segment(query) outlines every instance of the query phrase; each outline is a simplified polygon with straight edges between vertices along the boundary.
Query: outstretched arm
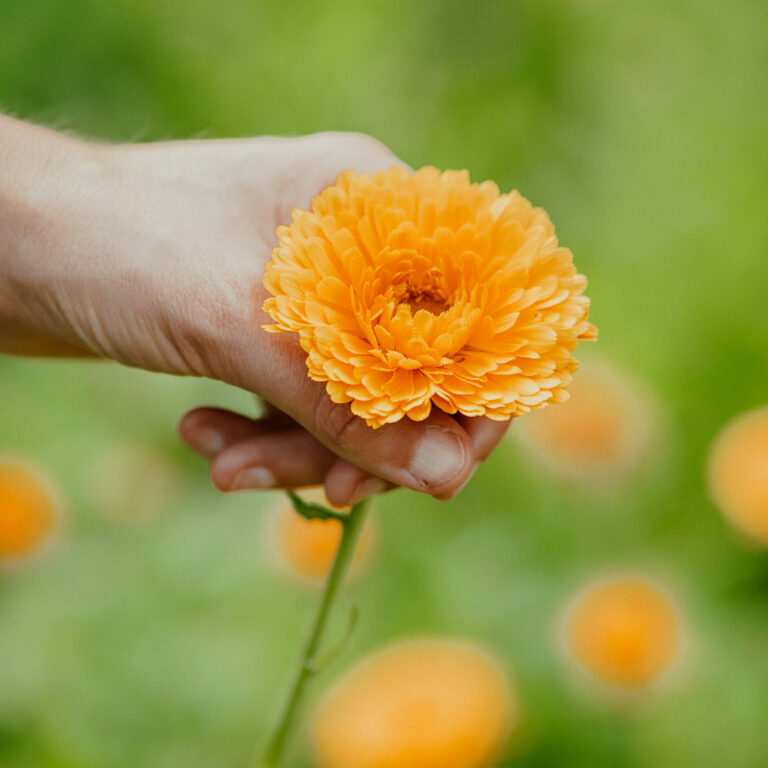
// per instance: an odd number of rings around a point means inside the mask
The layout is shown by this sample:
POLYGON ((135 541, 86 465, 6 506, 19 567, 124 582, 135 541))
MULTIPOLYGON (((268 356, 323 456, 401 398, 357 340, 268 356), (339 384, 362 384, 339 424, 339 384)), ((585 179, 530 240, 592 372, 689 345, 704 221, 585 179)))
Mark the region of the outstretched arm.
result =
POLYGON ((329 499, 341 506, 398 484, 442 498, 454 496, 503 435, 506 425, 483 419, 455 418, 438 411, 421 424, 406 420, 372 431, 345 406, 332 404, 323 386, 307 378, 303 352, 294 338, 263 332, 261 276, 275 242, 275 226, 288 221, 293 207, 306 207, 313 196, 344 170, 371 171, 400 162, 384 146, 364 135, 327 133, 303 137, 194 141, 112 146, 86 143, 0 116, 0 350, 12 354, 102 357, 154 371, 215 378, 256 393, 271 405, 265 418, 258 421, 218 409, 202 408, 185 415, 179 430, 184 441, 211 460, 213 481, 221 489, 296 487, 324 482, 329 499))

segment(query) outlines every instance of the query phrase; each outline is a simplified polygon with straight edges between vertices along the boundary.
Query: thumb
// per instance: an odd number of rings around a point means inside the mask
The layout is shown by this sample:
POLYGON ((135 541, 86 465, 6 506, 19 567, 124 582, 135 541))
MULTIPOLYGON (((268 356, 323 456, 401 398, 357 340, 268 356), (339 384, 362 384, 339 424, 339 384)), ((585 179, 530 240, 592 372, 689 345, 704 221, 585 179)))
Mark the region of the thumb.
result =
POLYGON ((247 373, 236 383, 260 394, 277 408, 291 417, 340 458, 366 472, 390 483, 444 498, 449 498, 460 490, 472 474, 477 460, 471 435, 457 420, 435 408, 427 419, 418 423, 406 417, 398 422, 373 429, 361 418, 353 414, 349 405, 332 403, 323 383, 313 381, 308 377, 305 356, 293 334, 264 334, 259 363, 249 370, 261 372, 257 381, 250 381, 247 373))
POLYGON ((425 421, 417 422, 405 418, 398 422, 375 429, 367 426, 364 420, 354 415, 349 406, 333 403, 322 385, 309 387, 313 396, 303 401, 308 407, 305 412, 293 414, 316 438, 343 459, 369 473, 392 483, 444 498, 451 497, 460 490, 472 474, 476 461, 472 442, 468 434, 452 417, 435 409, 425 421))

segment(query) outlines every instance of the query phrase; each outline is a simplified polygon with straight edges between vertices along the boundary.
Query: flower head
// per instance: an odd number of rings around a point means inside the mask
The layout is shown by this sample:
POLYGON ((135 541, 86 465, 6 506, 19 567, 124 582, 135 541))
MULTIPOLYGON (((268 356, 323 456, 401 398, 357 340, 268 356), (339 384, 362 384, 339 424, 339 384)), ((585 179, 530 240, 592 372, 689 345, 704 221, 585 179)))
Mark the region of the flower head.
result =
MULTIPOLYGON (((296 513, 289 501, 283 497, 275 507, 274 516, 271 521, 270 544, 280 563, 289 572, 300 579, 316 583, 324 579, 335 557, 342 535, 342 524, 338 519, 308 520, 296 513)), ((374 533, 370 515, 366 521, 352 561, 352 573, 359 571, 370 554, 371 540, 374 533)), ((331 506, 321 488, 314 488, 301 493, 304 500, 331 506)))
POLYGON ((707 470, 710 494, 730 522, 764 547, 768 545, 768 406, 764 405, 736 417, 723 428, 711 448, 707 470))
POLYGON ((680 620, 675 606, 663 590, 648 579, 632 576, 613 578, 591 586, 578 597, 571 610, 566 629, 566 645, 575 660, 601 681, 622 689, 642 688, 658 680, 672 665, 680 650, 681 641, 680 620))
POLYGON ((328 394, 335 403, 351 403, 351 410, 374 428, 408 417, 419 422, 428 416, 433 405, 447 412, 505 420, 543 404, 563 401, 577 363, 572 354, 578 341, 595 338, 595 329, 587 320, 589 301, 583 294, 587 279, 576 272, 569 249, 559 247, 548 215, 515 192, 501 195, 494 183, 472 184, 466 171, 441 172, 428 166, 411 175, 399 166, 367 176, 348 171, 312 200, 310 211, 294 210, 292 224, 277 229, 279 243, 266 270, 264 285, 272 295, 263 305, 274 321, 266 330, 297 333, 306 358, 310 378, 326 383, 328 394))
MULTIPOLYGON (((625 478, 647 458, 655 436, 659 409, 653 392, 644 382, 615 369, 606 362, 583 362, 578 375, 569 387, 570 399, 560 410, 541 409, 524 422, 515 434, 525 445, 532 458, 538 459, 551 471, 569 479, 590 481, 596 478, 615 480, 625 478)), ((601 483, 599 487, 603 490, 607 484, 601 483)))
POLYGON ((313 733, 318 764, 324 768, 484 768, 494 765, 506 740, 517 720, 516 701, 501 666, 485 649, 446 638, 424 638, 394 643, 365 658, 336 685, 321 703, 315 719, 313 733))
POLYGON ((55 531, 58 520, 58 503, 51 485, 40 473, 25 464, 14 459, 0 459, 0 564, 16 562, 27 558, 41 550, 50 540, 55 531))

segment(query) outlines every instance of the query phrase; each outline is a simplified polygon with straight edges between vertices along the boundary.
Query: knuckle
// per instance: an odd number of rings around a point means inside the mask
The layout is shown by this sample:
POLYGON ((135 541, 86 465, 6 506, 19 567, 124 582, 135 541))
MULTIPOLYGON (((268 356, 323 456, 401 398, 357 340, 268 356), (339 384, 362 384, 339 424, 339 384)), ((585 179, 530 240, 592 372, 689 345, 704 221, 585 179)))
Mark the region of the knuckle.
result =
POLYGON ((346 158, 346 162, 354 165, 362 158, 377 158, 382 165, 387 165, 398 161, 391 150, 382 142, 368 134, 360 132, 327 132, 312 135, 314 139, 330 150, 332 156, 346 158))
POLYGON ((383 143, 374 137, 368 134, 360 132, 347 132, 342 135, 346 142, 352 146, 358 147, 363 150, 368 152, 372 151, 388 155, 392 154, 388 147, 383 143))
POLYGON ((314 421, 318 432, 325 435, 334 445, 343 449, 351 444, 354 432, 359 420, 352 412, 349 406, 333 403, 323 389, 315 407, 314 421))

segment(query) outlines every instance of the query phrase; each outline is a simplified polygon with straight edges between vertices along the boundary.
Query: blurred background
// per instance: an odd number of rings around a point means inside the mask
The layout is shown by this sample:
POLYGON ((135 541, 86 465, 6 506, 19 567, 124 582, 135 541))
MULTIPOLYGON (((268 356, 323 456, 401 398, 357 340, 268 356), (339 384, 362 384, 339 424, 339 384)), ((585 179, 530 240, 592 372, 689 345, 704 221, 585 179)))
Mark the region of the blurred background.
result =
MULTIPOLYGON (((768 401, 768 4, 755 0, 622 0, 343 2, 256 0, 3 0, 0 4, 0 110, 99 140, 124 141, 358 130, 377 136, 413 167, 468 168, 475 181, 489 178, 545 207, 588 281, 599 343, 584 348, 583 393, 545 413, 563 424, 525 416, 457 499, 445 504, 400 491, 377 501, 376 526, 349 595, 362 610, 350 647, 315 680, 313 701, 360 656, 392 639, 425 634, 475 639, 495 651, 513 681, 519 718, 499 767, 757 768, 768 756, 768 557, 758 544, 729 525, 707 491, 706 464, 712 443, 729 420, 768 401), (628 692, 594 680, 562 648, 563 611, 592 579, 626 571, 649 576, 674 599, 682 637, 672 668, 650 687, 628 692)), ((0 357, 0 455, 35 466, 57 499, 55 533, 0 568, 0 767, 7 768, 210 768, 245 766, 269 718, 318 593, 310 578, 290 576, 275 533, 276 493, 218 494, 209 486, 205 463, 179 445, 174 424, 185 409, 208 402, 254 413, 252 396, 214 383, 151 375, 107 364, 23 360, 0 357)), ((293 746, 289 765, 311 766, 311 750, 303 734, 293 746)))

